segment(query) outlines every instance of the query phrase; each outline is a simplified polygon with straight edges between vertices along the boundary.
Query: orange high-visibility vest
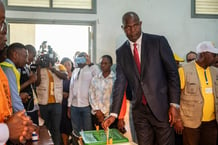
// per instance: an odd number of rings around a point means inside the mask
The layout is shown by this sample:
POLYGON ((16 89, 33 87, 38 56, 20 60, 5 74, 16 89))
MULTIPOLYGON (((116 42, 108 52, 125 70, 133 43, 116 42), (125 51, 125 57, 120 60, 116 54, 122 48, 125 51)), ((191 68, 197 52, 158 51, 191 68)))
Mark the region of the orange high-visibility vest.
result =
POLYGON ((12 115, 12 107, 11 98, 9 86, 7 77, 6 76, 0 66, 0 122, 4 122, 8 117, 12 115))

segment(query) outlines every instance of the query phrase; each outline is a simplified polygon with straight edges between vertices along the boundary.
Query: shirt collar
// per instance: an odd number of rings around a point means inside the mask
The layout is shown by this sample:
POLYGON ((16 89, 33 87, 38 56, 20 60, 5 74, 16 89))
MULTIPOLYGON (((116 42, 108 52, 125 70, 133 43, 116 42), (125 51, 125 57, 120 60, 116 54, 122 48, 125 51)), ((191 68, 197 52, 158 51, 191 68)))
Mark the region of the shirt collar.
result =
POLYGON ((5 61, 9 63, 14 65, 16 67, 13 61, 8 58, 7 57, 5 61))
MULTIPOLYGON (((111 70, 110 74, 105 78, 114 78, 115 77, 115 73, 111 70)), ((104 78, 103 74, 102 73, 101 71, 98 76, 100 78, 104 78)))
POLYGON ((200 70, 200 69, 203 70, 209 70, 209 67, 208 67, 205 69, 199 65, 195 62, 194 62, 196 66, 196 68, 200 70))
POLYGON ((137 42, 131 42, 133 41, 128 40, 131 45, 132 47, 134 43, 135 43, 139 46, 141 46, 142 38, 142 32, 140 36, 136 41, 137 42))

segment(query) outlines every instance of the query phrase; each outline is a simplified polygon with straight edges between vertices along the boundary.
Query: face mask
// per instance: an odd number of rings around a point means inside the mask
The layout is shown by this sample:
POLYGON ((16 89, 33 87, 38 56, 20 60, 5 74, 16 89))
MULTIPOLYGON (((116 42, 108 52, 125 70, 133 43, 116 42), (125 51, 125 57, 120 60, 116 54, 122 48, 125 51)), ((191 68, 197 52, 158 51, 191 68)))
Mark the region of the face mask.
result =
POLYGON ((78 64, 85 64, 86 62, 86 58, 84 57, 79 57, 75 58, 75 63, 78 64))

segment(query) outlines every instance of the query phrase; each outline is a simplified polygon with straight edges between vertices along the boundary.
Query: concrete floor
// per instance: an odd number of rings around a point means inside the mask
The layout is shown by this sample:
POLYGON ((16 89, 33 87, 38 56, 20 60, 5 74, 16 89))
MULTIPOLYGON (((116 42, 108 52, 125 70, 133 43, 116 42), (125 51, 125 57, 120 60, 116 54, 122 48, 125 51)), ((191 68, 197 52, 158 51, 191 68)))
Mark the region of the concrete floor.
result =
POLYGON ((35 142, 32 143, 32 145, 53 145, 53 143, 51 137, 49 135, 48 131, 44 125, 39 127, 41 128, 38 130, 40 130, 39 133, 39 140, 35 142))

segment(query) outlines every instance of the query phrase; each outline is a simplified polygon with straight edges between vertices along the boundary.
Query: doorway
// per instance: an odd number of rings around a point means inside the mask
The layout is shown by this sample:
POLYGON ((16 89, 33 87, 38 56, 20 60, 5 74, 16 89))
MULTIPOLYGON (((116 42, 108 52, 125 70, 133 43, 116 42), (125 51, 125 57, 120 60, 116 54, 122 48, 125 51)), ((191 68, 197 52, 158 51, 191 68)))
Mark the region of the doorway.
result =
POLYGON ((51 24, 35 24, 13 23, 9 23, 9 31, 8 35, 9 43, 19 42, 24 44, 24 45, 28 44, 32 44, 36 49, 38 51, 43 41, 47 41, 47 44, 51 46, 53 49, 58 55, 60 60, 64 57, 68 57, 73 60, 76 52, 86 52, 92 56, 92 62, 95 55, 93 52, 95 52, 93 49, 93 36, 93 26, 89 25, 73 25, 51 24))

